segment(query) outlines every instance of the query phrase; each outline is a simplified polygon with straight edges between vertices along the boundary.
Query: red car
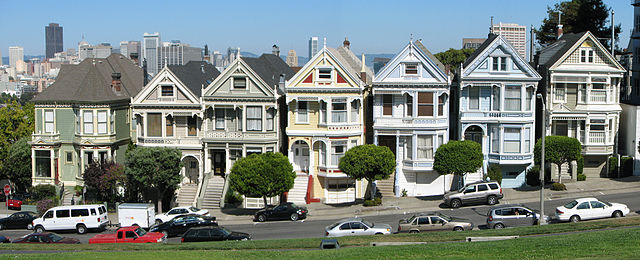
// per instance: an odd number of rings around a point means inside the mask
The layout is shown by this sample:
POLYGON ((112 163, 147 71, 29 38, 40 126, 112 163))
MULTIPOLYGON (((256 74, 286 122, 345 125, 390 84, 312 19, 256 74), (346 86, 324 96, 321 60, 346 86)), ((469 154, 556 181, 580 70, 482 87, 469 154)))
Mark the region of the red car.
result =
POLYGON ((22 203, 22 197, 18 195, 10 195, 8 200, 6 202, 6 207, 7 205, 9 209, 21 210, 22 203))
POLYGON ((165 241, 165 238, 163 234, 158 232, 148 232, 139 227, 123 227, 118 229, 115 234, 99 234, 89 239, 89 244, 110 243, 161 243, 165 241))
POLYGON ((46 232, 41 233, 32 233, 17 239, 11 243, 46 243, 67 244, 80 244, 79 240, 74 238, 62 237, 54 233, 46 232))

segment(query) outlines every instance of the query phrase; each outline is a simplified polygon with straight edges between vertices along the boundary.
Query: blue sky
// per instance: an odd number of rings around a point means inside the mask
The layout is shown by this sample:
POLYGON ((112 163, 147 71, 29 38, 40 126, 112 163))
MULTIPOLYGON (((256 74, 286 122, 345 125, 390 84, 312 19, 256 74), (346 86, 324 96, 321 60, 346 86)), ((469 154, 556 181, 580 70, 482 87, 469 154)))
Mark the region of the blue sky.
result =
MULTIPOLYGON (((492 0, 403 1, 399 0, 373 1, 356 0, 290 1, 273 0, 267 1, 176 1, 120 0, 102 1, 0 0, 0 50, 3 56, 8 56, 8 47, 16 45, 24 47, 26 55, 44 54, 44 27, 51 22, 59 23, 64 29, 64 49, 76 47, 83 34, 90 44, 108 42, 115 46, 122 40, 142 40, 143 32, 160 32, 163 41, 178 40, 196 46, 208 44, 210 49, 225 52, 227 47, 234 46, 257 54, 270 51, 273 44, 279 45, 283 54, 292 48, 301 56, 307 56, 309 36, 319 36, 321 43, 325 36, 329 47, 337 47, 347 36, 355 53, 397 53, 413 34, 415 39, 422 39, 426 46, 435 53, 451 48, 461 48, 462 37, 486 37, 492 15, 495 22, 515 23, 538 27, 546 14, 546 7, 561 1, 523 0, 492 0)), ((623 32, 620 36, 620 44, 626 47, 633 22, 633 8, 628 0, 604 0, 605 4, 614 9, 616 24, 621 23, 623 32)))

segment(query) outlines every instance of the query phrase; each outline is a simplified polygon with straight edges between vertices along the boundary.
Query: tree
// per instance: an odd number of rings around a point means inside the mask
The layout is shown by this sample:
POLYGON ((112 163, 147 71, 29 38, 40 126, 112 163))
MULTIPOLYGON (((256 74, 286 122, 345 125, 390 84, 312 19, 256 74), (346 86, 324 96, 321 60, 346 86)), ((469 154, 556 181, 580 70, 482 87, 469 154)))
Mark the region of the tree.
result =
POLYGON ((156 195, 154 199, 157 201, 158 211, 162 213, 162 200, 166 192, 175 190, 182 179, 180 172, 183 165, 181 158, 182 152, 175 148, 153 147, 136 147, 125 154, 125 172, 129 180, 135 182, 135 187, 144 187, 149 191, 156 195))
POLYGON ((26 189, 32 186, 32 178, 31 155, 31 147, 28 142, 29 138, 27 137, 23 137, 11 145, 8 151, 8 156, 5 165, 5 172, 7 172, 9 179, 15 184, 18 191, 26 191, 26 189))
POLYGON ((467 58, 476 50, 474 49, 456 49, 450 48, 449 50, 435 54, 436 58, 444 64, 450 66, 452 71, 456 71, 458 67, 461 63, 464 63, 467 58))
POLYGON ((240 159, 232 166, 229 178, 232 189, 245 196, 258 196, 263 198, 265 207, 267 206, 267 197, 271 197, 279 195, 290 190, 293 186, 296 175, 290 162, 287 157, 280 153, 267 152, 262 154, 252 154, 246 157, 240 159))
POLYGON ((122 185, 127 179, 124 170, 124 166, 111 161, 108 161, 104 163, 91 163, 85 171, 83 177, 85 185, 94 189, 98 192, 98 197, 102 200, 106 200, 110 202, 116 201, 117 195, 117 188, 122 185))
POLYGON ((366 179, 370 185, 371 199, 374 199, 375 195, 375 189, 373 183, 376 180, 380 180, 389 178, 396 168, 395 156, 391 150, 385 146, 379 146, 371 144, 364 145, 356 146, 348 150, 339 162, 339 167, 342 172, 353 179, 359 180, 366 179))
POLYGON ((34 104, 28 103, 23 106, 13 99, 7 103, 5 103, 5 107, 0 108, 0 179, 4 179, 9 177, 5 168, 6 163, 8 162, 9 150, 10 146, 22 138, 30 138, 34 130, 34 104))
MULTIPOLYGON (((557 37, 557 29, 559 13, 561 13, 561 21, 564 33, 577 33, 589 31, 595 35, 607 49, 610 49, 611 28, 609 19, 610 8, 600 0, 572 0, 554 4, 553 8, 547 6, 547 17, 543 19, 540 28, 536 30, 536 36, 538 43, 543 45, 551 43, 555 41, 557 37)), ((618 36, 621 30, 621 24, 615 25, 616 41, 618 41, 618 36)))
POLYGON ((463 177, 468 173, 475 172, 482 166, 483 160, 483 156, 480 143, 468 140, 462 141, 457 141, 453 140, 440 146, 437 150, 434 157, 434 169, 441 175, 454 174, 463 177))
MULTIPOLYGON (((545 136, 545 161, 553 163, 558 166, 558 178, 561 183, 561 166, 565 163, 569 163, 575 160, 579 160, 582 156, 581 153, 582 147, 579 141, 575 138, 564 136, 545 136)), ((541 143, 542 139, 538 139, 534 148, 534 159, 536 164, 540 165, 541 158, 541 143)))

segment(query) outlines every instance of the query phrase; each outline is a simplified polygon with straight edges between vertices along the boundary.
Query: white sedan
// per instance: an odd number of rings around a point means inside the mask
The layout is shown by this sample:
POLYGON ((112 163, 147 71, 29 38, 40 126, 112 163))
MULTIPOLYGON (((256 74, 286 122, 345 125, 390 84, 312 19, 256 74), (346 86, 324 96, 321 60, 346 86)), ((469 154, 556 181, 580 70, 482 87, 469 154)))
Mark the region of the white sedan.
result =
POLYGON ((602 218, 613 217, 622 217, 628 214, 630 211, 626 205, 618 203, 610 203, 601 201, 595 198, 581 198, 572 201, 565 205, 556 208, 555 216, 561 221, 565 221, 578 222, 582 220, 602 218))
POLYGON ((208 216, 209 214, 208 210, 196 208, 197 207, 193 207, 189 206, 191 207, 176 207, 172 209, 165 213, 156 215, 155 218, 155 223, 158 224, 169 221, 176 217, 177 216, 181 215, 190 214, 203 215, 208 216))
POLYGON ((339 221, 325 228, 325 236, 330 237, 336 237, 358 235, 386 235, 391 234, 392 229, 390 225, 386 224, 376 224, 372 223, 360 218, 352 218, 339 221))

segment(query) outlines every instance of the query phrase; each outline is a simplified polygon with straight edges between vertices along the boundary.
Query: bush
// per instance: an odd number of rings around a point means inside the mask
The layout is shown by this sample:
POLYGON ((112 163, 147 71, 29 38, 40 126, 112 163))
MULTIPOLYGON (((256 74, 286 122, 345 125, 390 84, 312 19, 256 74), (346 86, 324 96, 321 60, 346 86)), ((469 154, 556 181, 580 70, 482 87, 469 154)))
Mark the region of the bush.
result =
POLYGON ((620 161, 622 162, 620 163, 621 169, 621 177, 625 177, 632 176, 633 174, 634 167, 633 166, 634 161, 633 157, 626 156, 622 156, 620 161))
POLYGON ((381 198, 377 197, 375 199, 371 200, 365 200, 363 205, 367 207, 372 206, 376 206, 381 205, 382 201, 381 202, 381 198))
POLYGON ((47 198, 37 202, 37 207, 39 215, 40 215, 44 214, 47 210, 57 205, 56 204, 53 199, 47 198))
POLYGON ((40 184, 42 185, 37 185, 35 186, 31 189, 32 193, 32 198, 37 201, 42 200, 46 198, 52 197, 56 197, 56 189, 54 185, 48 184, 40 184))
POLYGON ((492 181, 496 181, 499 183, 501 183, 502 179, 502 172, 501 167, 497 164, 490 164, 488 168, 488 172, 487 175, 492 181))
POLYGON ((577 173, 579 174, 583 174, 584 162, 584 158, 585 157, 581 156, 577 159, 577 173))
POLYGON ((82 195, 83 190, 83 186, 77 185, 74 188, 74 189, 76 196, 78 196, 82 195))
POLYGON ((225 193, 225 200, 224 198, 225 205, 228 204, 238 204, 242 203, 243 199, 242 195, 236 192, 229 186, 229 190, 228 188, 226 195, 225 193))
POLYGON ((403 197, 407 197, 407 190, 405 189, 403 189, 401 193, 402 198, 403 197))
POLYGON ((617 173, 618 167, 618 159, 616 155, 612 155, 614 156, 610 156, 608 160, 608 172, 607 176, 608 178, 612 178, 617 177, 618 171, 617 173))
MULTIPOLYGON (((540 184, 540 176, 539 178, 540 172, 540 166, 538 165, 534 165, 534 166, 530 168, 526 171, 526 175, 525 178, 526 180, 526 184, 530 186, 539 186, 540 184)), ((549 170, 545 171, 545 183, 548 183, 551 179, 551 172, 552 171, 549 170)))
POLYGON ((561 183, 553 183, 551 187, 551 190, 557 191, 561 191, 566 190, 566 188, 565 184, 561 183))
POLYGON ((577 174, 577 181, 585 181, 586 179, 586 175, 582 174, 577 174))

